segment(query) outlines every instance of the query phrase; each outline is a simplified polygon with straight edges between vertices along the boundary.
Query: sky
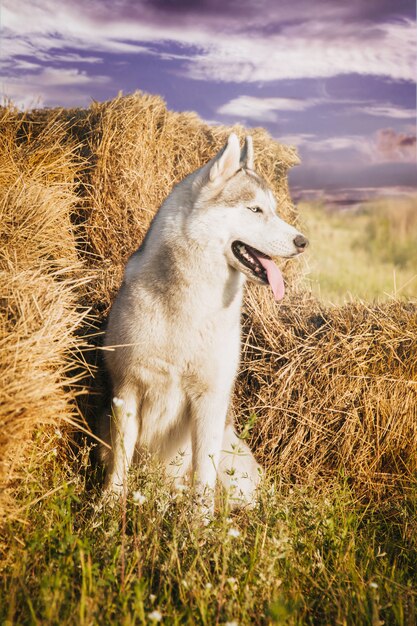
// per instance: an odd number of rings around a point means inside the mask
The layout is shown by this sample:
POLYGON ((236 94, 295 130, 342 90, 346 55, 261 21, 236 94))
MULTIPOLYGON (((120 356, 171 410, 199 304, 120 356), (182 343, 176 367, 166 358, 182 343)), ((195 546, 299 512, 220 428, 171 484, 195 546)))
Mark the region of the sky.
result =
POLYGON ((416 126, 417 36, 416 32, 416 0, 234 0, 0 0, 0 84, 2 95, 20 107, 88 106, 92 100, 105 100, 138 90, 163 96, 170 110, 193 110, 209 123, 242 124, 250 128, 264 126, 277 141, 297 146, 302 162, 290 173, 290 185, 295 200, 318 197, 343 206, 377 195, 417 191, 416 126))

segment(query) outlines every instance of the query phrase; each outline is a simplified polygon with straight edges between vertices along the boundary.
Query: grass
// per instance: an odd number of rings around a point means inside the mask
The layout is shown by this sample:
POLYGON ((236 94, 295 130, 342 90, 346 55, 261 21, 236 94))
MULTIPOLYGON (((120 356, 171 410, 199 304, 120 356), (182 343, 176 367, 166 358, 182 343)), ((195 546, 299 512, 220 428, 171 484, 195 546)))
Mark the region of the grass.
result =
POLYGON ((300 213, 311 242, 307 257, 307 282, 313 293, 322 300, 340 304, 348 300, 385 301, 395 298, 410 299, 417 299, 417 272, 416 268, 417 232, 417 197, 401 200, 381 200, 365 205, 364 209, 358 212, 349 211, 329 212, 319 204, 301 205, 300 213))
POLYGON ((409 486, 408 490, 375 506, 358 501, 342 475, 334 483, 307 487, 268 478, 255 511, 230 514, 221 502, 215 520, 206 528, 193 510, 190 495, 186 492, 174 498, 164 483, 159 469, 150 462, 132 475, 132 490, 120 505, 101 507, 97 490, 88 488, 88 450, 63 466, 52 435, 47 443, 44 462, 20 487, 21 510, 18 520, 9 521, 4 538, 10 549, 1 564, 0 618, 3 624, 152 624, 160 619, 163 624, 370 624, 414 624, 417 617, 417 533, 417 484, 409 486))

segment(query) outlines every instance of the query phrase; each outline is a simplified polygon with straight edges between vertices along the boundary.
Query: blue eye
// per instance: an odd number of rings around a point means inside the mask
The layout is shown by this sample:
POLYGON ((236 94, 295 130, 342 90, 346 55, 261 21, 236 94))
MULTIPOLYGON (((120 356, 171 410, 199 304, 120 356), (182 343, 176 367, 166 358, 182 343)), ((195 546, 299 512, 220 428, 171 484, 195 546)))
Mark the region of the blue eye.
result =
POLYGON ((249 205, 248 209, 254 213, 261 213, 263 212, 261 208, 257 206, 250 207, 249 205))

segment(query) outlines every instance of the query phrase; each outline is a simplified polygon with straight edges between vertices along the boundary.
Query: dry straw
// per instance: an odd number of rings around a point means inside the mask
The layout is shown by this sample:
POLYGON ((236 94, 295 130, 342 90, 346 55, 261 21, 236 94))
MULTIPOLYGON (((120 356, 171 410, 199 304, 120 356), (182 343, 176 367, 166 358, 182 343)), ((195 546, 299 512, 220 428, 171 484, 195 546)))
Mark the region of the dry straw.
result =
MULTIPOLYGON (((84 109, 36 111, 23 116, 9 107, 1 112, 0 177, 1 246, 0 409, 0 483, 13 493, 13 481, 25 461, 27 449, 42 451, 33 441, 33 433, 46 426, 74 419, 77 413, 75 398, 82 390, 80 380, 87 369, 80 365, 81 337, 91 332, 86 319, 86 307, 91 307, 90 319, 99 327, 107 313, 129 254, 139 245, 156 210, 177 181, 209 159, 221 147, 231 129, 206 125, 194 114, 169 112, 160 98, 138 93, 84 109)), ((252 438, 260 457, 284 474, 303 479, 342 470, 363 487, 410 475, 415 469, 415 434, 416 310, 410 305, 396 303, 382 308, 358 304, 329 310, 294 293, 286 306, 275 306, 267 290, 250 289, 246 300, 244 358, 234 404, 241 425, 252 412, 257 418, 252 438)), ((281 216, 293 223, 297 215, 289 197, 286 173, 298 160, 293 149, 278 145, 262 128, 253 130, 257 169, 269 181, 277 197, 281 216)), ((295 263, 283 267, 288 285, 295 285, 298 267, 295 263)), ((240 127, 232 128, 242 138, 246 131, 240 127)), ((83 384, 94 385, 84 377, 83 384)))
POLYGON ((76 170, 73 150, 68 144, 64 128, 52 117, 46 125, 32 133, 18 113, 10 108, 2 111, 0 121, 0 213, 1 235, 0 258, 0 489, 0 521, 7 510, 13 512, 13 488, 33 444, 33 434, 48 425, 58 426, 76 417, 75 402, 77 375, 72 380, 72 386, 68 387, 68 375, 78 369, 80 341, 76 339, 75 332, 86 314, 77 308, 80 287, 87 280, 77 256, 74 232, 71 220, 76 204, 76 170))
POLYGON ((280 475, 303 481, 316 481, 340 473, 356 488, 358 496, 379 497, 396 482, 403 485, 413 481, 417 467, 417 310, 415 305, 397 302, 371 306, 364 303, 351 303, 341 307, 325 307, 307 296, 294 298, 277 309, 265 295, 248 292, 248 314, 245 319, 245 336, 243 366, 237 385, 236 408, 242 424, 252 416, 255 422, 251 441, 261 458, 280 475))

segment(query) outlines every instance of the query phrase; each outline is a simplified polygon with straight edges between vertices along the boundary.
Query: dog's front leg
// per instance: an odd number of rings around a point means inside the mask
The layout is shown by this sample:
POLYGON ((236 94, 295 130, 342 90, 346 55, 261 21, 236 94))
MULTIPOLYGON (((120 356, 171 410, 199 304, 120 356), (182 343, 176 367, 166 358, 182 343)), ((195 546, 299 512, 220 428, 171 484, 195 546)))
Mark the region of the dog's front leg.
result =
POLYGON ((205 393, 195 402, 192 408, 192 462, 194 485, 197 496, 202 506, 203 511, 208 515, 212 515, 214 511, 214 492, 216 483, 217 473, 228 406, 229 398, 219 398, 218 394, 210 393, 205 393))
POLYGON ((133 392, 124 392, 118 397, 113 399, 113 412, 111 426, 111 444, 112 448, 105 483, 105 490, 119 496, 126 485, 128 471, 132 460, 138 436, 139 428, 137 416, 137 407, 136 394, 133 392))

